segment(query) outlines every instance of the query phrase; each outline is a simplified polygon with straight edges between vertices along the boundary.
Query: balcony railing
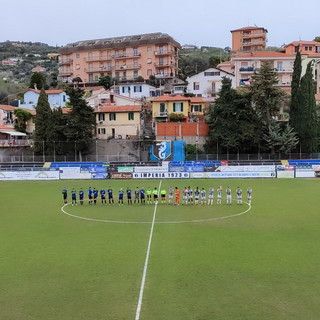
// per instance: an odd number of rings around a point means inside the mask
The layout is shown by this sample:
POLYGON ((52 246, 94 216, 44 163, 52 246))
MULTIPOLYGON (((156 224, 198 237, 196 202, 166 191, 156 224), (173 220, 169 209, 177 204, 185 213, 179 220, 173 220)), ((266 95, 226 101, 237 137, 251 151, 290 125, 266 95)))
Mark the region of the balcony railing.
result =
POLYGON ((94 56, 92 57, 87 57, 86 56, 85 61, 105 61, 112 60, 112 56, 94 56))
POLYGON ((68 59, 66 60, 62 60, 58 63, 61 65, 69 65, 73 63, 73 59, 68 59))
POLYGON ((174 77, 174 73, 158 73, 154 75, 156 78, 170 78, 174 77))
POLYGON ((166 62, 162 62, 154 63, 155 67, 159 68, 166 67, 175 67, 176 69, 176 63, 172 62, 170 62, 164 61, 166 62))
POLYGON ((168 117, 168 112, 155 112, 154 115, 154 117, 166 117, 164 118, 168 117))
POLYGON ((0 147, 12 147, 27 146, 31 146, 33 141, 34 140, 20 139, 8 139, 6 140, 0 140, 0 147))
POLYGON ((123 59, 134 58, 138 58, 142 55, 141 54, 140 52, 135 52, 137 53, 131 53, 123 54, 113 55, 112 57, 115 59, 123 59))
POLYGON ((251 33, 253 34, 249 33, 251 34, 243 34, 243 36, 241 36, 245 39, 250 38, 264 38, 266 37, 266 33, 255 33, 257 34, 251 33))
POLYGON ((274 68, 274 72, 275 71, 279 73, 291 73, 294 71, 292 69, 288 69, 278 68, 274 68))
POLYGON ((131 65, 127 65, 119 66, 114 66, 113 69, 118 71, 119 70, 123 71, 124 70, 136 69, 140 69, 141 67, 141 65, 139 64, 135 64, 131 65))
POLYGON ((177 53, 173 50, 156 50, 158 51, 154 51, 154 53, 156 56, 163 55, 174 55, 177 53))
POLYGON ((73 71, 69 70, 71 71, 63 71, 58 74, 61 76, 69 76, 73 74, 73 71))
POLYGON ((101 72, 112 71, 112 67, 100 67, 96 68, 85 68, 84 71, 88 73, 99 72, 101 72))
POLYGON ((252 41, 250 42, 243 42, 243 47, 250 46, 261 45, 265 45, 265 41, 252 41))
POLYGON ((239 71, 242 72, 255 72, 257 68, 249 67, 240 67, 239 71))

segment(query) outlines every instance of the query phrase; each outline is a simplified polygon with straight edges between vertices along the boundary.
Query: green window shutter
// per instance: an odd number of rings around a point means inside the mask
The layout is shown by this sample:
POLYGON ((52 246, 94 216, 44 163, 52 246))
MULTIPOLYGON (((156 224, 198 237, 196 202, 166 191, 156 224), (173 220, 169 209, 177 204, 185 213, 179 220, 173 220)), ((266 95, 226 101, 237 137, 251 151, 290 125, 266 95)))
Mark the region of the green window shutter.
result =
POLYGON ((173 112, 176 112, 176 103, 174 101, 173 106, 173 112))

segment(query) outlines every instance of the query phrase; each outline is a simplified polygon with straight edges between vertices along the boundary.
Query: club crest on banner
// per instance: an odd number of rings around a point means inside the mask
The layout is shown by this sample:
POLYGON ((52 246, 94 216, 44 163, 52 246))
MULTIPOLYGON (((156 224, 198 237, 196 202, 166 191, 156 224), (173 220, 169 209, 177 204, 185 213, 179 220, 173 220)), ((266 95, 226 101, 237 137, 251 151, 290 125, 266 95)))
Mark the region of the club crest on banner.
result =
POLYGON ((159 160, 162 161, 166 160, 167 158, 171 156, 171 141, 166 140, 164 141, 154 141, 153 145, 152 146, 152 155, 159 160))

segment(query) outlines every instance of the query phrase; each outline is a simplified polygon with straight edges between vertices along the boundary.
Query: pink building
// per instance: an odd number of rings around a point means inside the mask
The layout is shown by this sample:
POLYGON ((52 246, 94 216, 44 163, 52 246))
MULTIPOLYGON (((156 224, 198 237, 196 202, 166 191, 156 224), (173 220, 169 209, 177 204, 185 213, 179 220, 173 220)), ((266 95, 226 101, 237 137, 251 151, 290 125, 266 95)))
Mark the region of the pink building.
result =
POLYGON ((159 33, 152 33, 150 34, 145 34, 110 38, 75 42, 67 45, 59 50, 60 56, 60 69, 59 73, 60 79, 64 82, 71 82, 73 78, 80 77, 84 83, 93 83, 98 82, 100 77, 109 75, 123 81, 135 80, 140 76, 147 80, 151 75, 161 78, 172 78, 177 74, 178 68, 178 56, 180 44, 167 34, 159 33))

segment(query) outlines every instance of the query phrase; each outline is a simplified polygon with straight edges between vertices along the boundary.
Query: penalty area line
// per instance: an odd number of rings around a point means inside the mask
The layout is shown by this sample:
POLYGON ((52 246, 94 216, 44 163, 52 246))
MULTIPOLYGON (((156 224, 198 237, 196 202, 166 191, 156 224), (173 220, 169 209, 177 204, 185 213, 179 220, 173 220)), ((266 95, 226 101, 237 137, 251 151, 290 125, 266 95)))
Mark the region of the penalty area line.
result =
POLYGON ((150 231, 149 239, 147 248, 145 261, 144 265, 143 272, 140 289, 137 307, 136 311, 135 320, 139 320, 140 318, 141 309, 143 300, 143 297, 146 279, 148 266, 149 259, 151 246, 155 222, 156 214, 159 198, 162 180, 161 179, 159 184, 158 191, 158 200, 154 208, 153 218, 151 226, 150 231))

